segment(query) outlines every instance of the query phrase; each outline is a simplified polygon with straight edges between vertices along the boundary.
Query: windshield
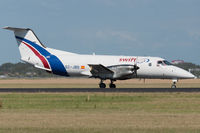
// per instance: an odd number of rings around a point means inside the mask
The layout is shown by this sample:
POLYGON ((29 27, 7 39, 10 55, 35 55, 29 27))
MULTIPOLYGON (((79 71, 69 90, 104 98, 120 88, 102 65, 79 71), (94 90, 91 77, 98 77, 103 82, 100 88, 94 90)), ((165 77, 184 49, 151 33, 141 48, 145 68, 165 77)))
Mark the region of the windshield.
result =
POLYGON ((163 61, 165 65, 173 65, 171 63, 166 60, 163 61))
POLYGON ((156 63, 159 65, 173 65, 171 63, 166 60, 161 60, 156 63))

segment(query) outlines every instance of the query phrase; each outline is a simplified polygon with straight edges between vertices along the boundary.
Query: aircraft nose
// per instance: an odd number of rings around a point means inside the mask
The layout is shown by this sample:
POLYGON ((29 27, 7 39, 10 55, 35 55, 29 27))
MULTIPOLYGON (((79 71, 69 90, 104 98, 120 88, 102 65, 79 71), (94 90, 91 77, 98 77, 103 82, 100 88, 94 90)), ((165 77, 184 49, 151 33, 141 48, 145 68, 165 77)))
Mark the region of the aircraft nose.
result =
POLYGON ((179 68, 179 70, 178 74, 180 78, 185 79, 193 79, 197 77, 195 76, 191 73, 183 69, 179 68))
POLYGON ((192 73, 188 72, 184 74, 184 77, 188 79, 194 79, 195 77, 192 73))

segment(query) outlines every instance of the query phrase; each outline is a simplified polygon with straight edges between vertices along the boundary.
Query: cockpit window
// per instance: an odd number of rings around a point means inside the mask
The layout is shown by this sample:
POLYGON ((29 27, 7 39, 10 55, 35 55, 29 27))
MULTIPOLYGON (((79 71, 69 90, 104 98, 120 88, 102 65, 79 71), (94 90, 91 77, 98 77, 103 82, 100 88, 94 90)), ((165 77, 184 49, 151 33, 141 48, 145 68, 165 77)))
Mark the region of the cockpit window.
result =
POLYGON ((171 63, 166 60, 163 61, 165 65, 173 65, 171 63))
POLYGON ((159 61, 158 60, 157 65, 173 65, 171 63, 166 60, 161 60, 163 61, 159 61))
POLYGON ((157 64, 163 64, 163 62, 162 61, 158 61, 157 64))

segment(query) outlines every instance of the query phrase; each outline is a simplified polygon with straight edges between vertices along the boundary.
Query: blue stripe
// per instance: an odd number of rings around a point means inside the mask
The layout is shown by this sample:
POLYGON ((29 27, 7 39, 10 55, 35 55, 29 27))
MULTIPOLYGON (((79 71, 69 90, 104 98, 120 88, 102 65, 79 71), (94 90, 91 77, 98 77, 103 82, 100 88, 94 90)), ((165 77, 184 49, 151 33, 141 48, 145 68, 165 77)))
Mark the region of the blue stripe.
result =
POLYGON ((66 70, 63 64, 57 56, 53 55, 45 49, 42 47, 31 41, 24 38, 23 38, 16 36, 15 36, 16 38, 29 44, 33 47, 40 52, 40 54, 44 56, 48 61, 52 70, 53 73, 58 75, 65 76, 69 76, 69 75, 66 70))

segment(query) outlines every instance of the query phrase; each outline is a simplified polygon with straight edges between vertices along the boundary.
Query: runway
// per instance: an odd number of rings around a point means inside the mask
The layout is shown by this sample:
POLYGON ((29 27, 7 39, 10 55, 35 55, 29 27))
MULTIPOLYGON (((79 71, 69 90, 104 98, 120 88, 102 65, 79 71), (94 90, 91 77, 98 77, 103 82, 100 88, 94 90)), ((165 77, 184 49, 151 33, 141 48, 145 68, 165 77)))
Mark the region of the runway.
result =
POLYGON ((109 92, 114 92, 118 93, 119 92, 132 93, 136 93, 153 92, 157 93, 160 92, 200 92, 200 88, 102 88, 104 89, 100 88, 0 88, 0 93, 13 93, 11 92, 20 93, 36 93, 47 92, 51 93, 72 92, 109 92))

